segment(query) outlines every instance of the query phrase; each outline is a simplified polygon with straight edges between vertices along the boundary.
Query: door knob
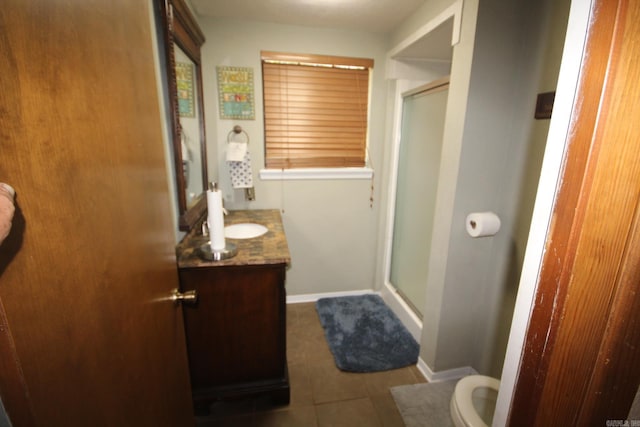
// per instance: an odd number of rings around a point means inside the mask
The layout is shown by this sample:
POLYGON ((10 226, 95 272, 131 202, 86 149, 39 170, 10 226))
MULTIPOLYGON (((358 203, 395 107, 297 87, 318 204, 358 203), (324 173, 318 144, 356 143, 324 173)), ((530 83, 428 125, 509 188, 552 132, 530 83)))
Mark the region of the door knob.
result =
POLYGON ((197 303, 198 295, 196 290, 192 290, 180 293, 178 289, 174 289, 171 294, 170 298, 175 304, 182 303, 194 304, 197 303))

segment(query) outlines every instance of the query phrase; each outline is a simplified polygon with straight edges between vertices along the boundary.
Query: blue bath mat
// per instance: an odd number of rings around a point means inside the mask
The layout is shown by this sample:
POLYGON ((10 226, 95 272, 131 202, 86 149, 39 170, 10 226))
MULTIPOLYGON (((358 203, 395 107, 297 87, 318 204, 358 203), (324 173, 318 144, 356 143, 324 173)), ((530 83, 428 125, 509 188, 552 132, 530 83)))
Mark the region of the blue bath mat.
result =
POLYGON ((319 299, 315 304, 330 348, 338 368, 344 371, 355 372, 374 372, 395 369, 415 364, 418 358, 419 346, 405 327, 379 296, 371 294, 359 296, 353 296, 319 299))

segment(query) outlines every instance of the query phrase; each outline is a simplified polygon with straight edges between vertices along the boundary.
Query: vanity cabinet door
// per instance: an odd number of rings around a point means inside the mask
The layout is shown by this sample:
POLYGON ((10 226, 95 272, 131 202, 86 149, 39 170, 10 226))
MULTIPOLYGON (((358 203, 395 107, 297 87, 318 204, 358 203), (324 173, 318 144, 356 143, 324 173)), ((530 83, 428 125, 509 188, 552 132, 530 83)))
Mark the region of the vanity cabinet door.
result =
POLYGON ((286 378, 285 288, 285 264, 272 265, 208 267, 180 269, 181 291, 196 290, 199 296, 198 305, 191 307, 186 306, 184 311, 192 387, 195 395, 200 390, 258 382, 265 383, 270 381, 281 382, 286 378))

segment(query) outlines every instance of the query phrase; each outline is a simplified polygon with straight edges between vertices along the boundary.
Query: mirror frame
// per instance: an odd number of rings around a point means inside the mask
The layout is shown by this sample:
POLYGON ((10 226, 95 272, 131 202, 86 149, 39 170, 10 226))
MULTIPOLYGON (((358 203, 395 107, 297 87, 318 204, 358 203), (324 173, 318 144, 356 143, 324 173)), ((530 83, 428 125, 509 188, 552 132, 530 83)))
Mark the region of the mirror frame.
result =
POLYGON ((165 63, 166 69, 165 88, 171 117, 173 154, 179 212, 179 230, 189 232, 206 211, 206 201, 205 192, 207 187, 208 179, 206 148, 206 138, 204 120, 204 107, 200 48, 204 44, 205 38, 200 28, 185 2, 181 0, 156 0, 162 20, 165 63), (202 182, 203 193, 196 197, 196 201, 191 207, 187 206, 185 178, 183 172, 183 163, 181 143, 182 132, 180 122, 178 103, 174 43, 178 45, 183 51, 195 64, 195 75, 197 86, 196 93, 199 113, 200 144, 202 164, 202 182))

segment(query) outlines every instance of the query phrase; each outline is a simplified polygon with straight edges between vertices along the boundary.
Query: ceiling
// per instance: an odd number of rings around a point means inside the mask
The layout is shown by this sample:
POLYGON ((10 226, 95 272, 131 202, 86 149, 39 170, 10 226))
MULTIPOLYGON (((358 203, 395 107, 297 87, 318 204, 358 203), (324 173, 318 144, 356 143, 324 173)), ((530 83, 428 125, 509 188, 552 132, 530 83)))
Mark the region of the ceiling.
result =
POLYGON ((391 31, 416 10, 427 0, 191 0, 192 5, 198 15, 211 17, 245 19, 249 21, 258 21, 285 24, 342 29, 348 29, 380 33, 387 33, 391 31))

